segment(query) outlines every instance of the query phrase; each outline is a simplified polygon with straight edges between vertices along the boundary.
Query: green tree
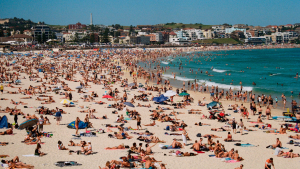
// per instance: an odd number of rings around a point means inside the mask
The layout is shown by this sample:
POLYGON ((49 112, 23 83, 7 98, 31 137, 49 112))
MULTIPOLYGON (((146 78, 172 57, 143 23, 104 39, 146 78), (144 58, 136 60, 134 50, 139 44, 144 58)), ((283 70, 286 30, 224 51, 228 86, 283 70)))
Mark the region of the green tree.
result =
POLYGON ((133 31, 133 27, 134 26, 130 25, 129 33, 130 35, 133 31))
POLYGON ((79 41, 79 37, 77 32, 76 32, 73 38, 73 42, 78 42, 79 41))
POLYGON ((38 35, 37 38, 38 43, 42 43, 42 36, 40 35, 38 35))
POLYGON ((42 43, 46 42, 47 40, 47 38, 44 32, 42 35, 42 43))
POLYGON ((4 33, 2 29, 0 31, 0 37, 3 37, 4 35, 4 33))
POLYGON ((94 43, 95 41, 95 34, 93 33, 91 34, 90 35, 90 43, 94 43))
POLYGON ((107 27, 102 35, 101 43, 108 43, 109 41, 108 36, 109 30, 107 27))
POLYGON ((184 24, 180 27, 183 29, 186 27, 184 24))

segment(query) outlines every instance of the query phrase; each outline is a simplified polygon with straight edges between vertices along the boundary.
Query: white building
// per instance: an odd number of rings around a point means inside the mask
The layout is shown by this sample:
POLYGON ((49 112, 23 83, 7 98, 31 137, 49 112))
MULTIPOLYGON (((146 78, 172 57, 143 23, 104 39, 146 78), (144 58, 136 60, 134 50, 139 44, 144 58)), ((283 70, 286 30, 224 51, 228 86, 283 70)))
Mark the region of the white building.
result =
POLYGON ((225 32, 226 34, 230 34, 235 31, 240 31, 244 32, 245 36, 246 34, 246 29, 242 29, 233 27, 229 28, 225 28, 225 32))
POLYGON ((181 38, 169 38, 169 43, 170 43, 174 45, 184 45, 189 43, 189 41, 185 39, 181 38))
POLYGON ((190 29, 186 30, 187 34, 187 36, 188 34, 190 38, 193 42, 193 40, 197 40, 204 39, 205 38, 203 34, 202 30, 198 29, 190 29))

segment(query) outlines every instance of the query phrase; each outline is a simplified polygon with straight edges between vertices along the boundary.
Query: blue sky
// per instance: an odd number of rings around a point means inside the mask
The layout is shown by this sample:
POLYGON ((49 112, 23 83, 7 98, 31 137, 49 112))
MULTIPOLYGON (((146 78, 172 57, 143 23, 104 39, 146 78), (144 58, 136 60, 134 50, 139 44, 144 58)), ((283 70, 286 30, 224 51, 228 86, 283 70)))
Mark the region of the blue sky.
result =
POLYGON ((106 25, 115 24, 127 25, 148 24, 155 24, 171 22, 180 23, 195 23, 210 24, 210 25, 227 23, 232 24, 244 24, 265 26, 268 25, 278 25, 300 23, 300 0, 0 0, 0 18, 8 18, 15 17, 29 19, 35 22, 42 21, 48 24, 66 25, 80 22, 86 24, 90 24, 90 13, 93 13, 93 24, 102 24, 106 25))

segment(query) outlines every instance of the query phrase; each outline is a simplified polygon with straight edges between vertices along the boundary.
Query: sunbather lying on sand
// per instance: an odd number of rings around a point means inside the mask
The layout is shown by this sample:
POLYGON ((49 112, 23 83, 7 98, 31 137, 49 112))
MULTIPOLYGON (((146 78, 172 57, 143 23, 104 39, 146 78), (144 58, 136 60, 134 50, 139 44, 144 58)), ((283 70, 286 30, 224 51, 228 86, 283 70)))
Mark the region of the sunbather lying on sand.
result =
POLYGON ((121 144, 121 145, 113 147, 107 147, 104 149, 125 149, 125 148, 124 144, 121 144))
MULTIPOLYGON (((35 167, 34 166, 26 164, 20 161, 18 156, 16 156, 11 160, 2 160, 0 161, 4 164, 8 164, 9 166, 9 168, 26 168, 30 169, 35 167)), ((7 157, 10 157, 8 156, 4 155, 7 157)))
POLYGON ((289 138, 298 139, 300 139, 300 135, 297 134, 294 136, 291 135, 287 137, 289 138))
POLYGON ((202 137, 207 138, 209 137, 214 138, 223 138, 218 136, 217 136, 213 134, 206 134, 202 137))
POLYGON ((1 132, 0 131, 0 135, 8 135, 13 134, 13 129, 11 128, 9 129, 5 130, 7 131, 1 132))
POLYGON ((299 157, 300 155, 300 154, 293 153, 293 152, 292 148, 289 152, 286 152, 280 151, 277 156, 279 157, 290 158, 299 157))

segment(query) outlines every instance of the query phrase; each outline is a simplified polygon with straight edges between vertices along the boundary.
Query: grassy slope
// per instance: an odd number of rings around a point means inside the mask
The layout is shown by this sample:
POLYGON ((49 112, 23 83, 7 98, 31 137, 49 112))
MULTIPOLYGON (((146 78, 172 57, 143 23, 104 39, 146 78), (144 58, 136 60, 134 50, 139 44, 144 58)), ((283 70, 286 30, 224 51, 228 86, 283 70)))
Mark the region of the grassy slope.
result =
POLYGON ((201 30, 202 29, 211 29, 212 26, 211 25, 207 25, 193 24, 174 24, 172 25, 164 25, 164 27, 169 28, 173 28, 171 29, 176 28, 182 28, 182 25, 185 25, 185 28, 199 28, 199 26, 202 26, 201 30))

